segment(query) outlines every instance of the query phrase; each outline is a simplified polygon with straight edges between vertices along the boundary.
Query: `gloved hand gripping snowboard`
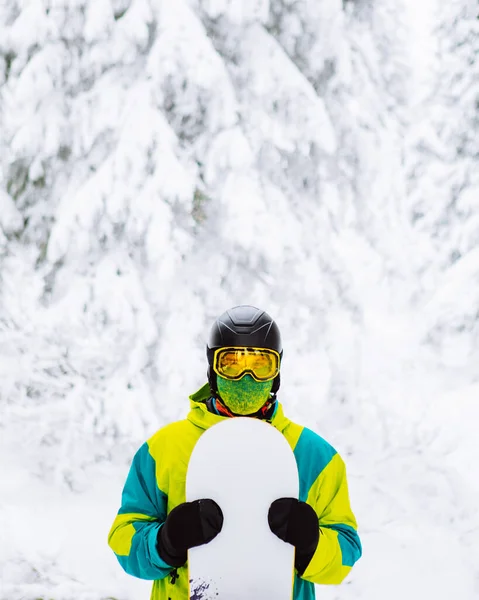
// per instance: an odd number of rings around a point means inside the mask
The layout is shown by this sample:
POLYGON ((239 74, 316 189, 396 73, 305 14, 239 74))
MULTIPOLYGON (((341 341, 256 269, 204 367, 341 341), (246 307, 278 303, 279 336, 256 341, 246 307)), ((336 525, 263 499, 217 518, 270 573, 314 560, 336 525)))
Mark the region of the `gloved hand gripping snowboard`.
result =
POLYGON ((223 527, 223 515, 221 509, 216 502, 210 499, 202 499, 181 504, 176 507, 169 513, 165 523, 160 529, 157 540, 157 547, 159 555, 165 562, 173 567, 179 567, 185 564, 187 560, 187 549, 208 543, 216 537, 223 527))
POLYGON ((295 556, 295 566, 300 576, 304 573, 316 550, 319 540, 320 532, 318 518, 313 508, 309 505, 294 498, 281 498, 274 501, 271 505, 268 514, 268 521, 271 531, 282 540, 293 545, 296 549, 295 556))

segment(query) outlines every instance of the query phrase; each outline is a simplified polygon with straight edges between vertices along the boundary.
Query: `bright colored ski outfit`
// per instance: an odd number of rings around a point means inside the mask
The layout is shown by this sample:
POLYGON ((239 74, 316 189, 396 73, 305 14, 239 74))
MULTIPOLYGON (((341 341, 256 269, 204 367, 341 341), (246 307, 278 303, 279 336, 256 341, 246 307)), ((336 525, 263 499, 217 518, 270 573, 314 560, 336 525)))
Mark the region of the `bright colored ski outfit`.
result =
MULTIPOLYGON (((160 558, 156 546, 158 532, 170 511, 185 500, 185 482, 189 459, 196 442, 205 430, 227 417, 214 414, 208 410, 206 402, 211 395, 209 386, 205 385, 190 397, 191 409, 186 419, 165 426, 152 436, 136 453, 123 490, 121 507, 109 533, 108 541, 125 572, 142 579, 154 580, 150 600, 189 600, 187 565, 175 570, 160 558)), ((296 572, 294 586, 294 600, 310 600, 315 597, 314 584, 340 584, 362 554, 355 517, 351 511, 344 462, 334 448, 316 433, 291 421, 284 416, 282 407, 279 403, 270 423, 285 436, 293 451, 298 465, 300 484, 299 499, 311 505, 317 513, 321 532, 317 549, 301 578, 296 572)))

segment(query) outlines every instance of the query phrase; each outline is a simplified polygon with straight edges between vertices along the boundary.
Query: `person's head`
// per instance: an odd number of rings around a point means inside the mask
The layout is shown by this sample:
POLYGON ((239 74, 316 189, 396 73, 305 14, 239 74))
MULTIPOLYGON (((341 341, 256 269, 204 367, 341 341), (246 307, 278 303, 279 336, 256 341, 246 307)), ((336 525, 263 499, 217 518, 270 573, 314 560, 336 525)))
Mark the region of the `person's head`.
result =
POLYGON ((280 366, 282 355, 282 343, 278 326, 266 312, 253 306, 245 305, 231 308, 217 318, 212 327, 207 345, 208 369, 208 380, 212 394, 217 398, 235 415, 254 415, 274 399, 280 385, 280 366))

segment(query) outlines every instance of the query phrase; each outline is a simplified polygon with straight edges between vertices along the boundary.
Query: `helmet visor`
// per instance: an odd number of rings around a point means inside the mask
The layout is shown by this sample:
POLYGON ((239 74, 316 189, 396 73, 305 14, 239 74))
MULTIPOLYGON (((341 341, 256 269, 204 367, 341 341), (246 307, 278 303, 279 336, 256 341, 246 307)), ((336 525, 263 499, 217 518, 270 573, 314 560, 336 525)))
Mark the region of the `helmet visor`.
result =
POLYGON ((214 354, 213 369, 220 376, 230 380, 240 380, 244 375, 248 373, 257 381, 265 382, 273 379, 279 374, 280 358, 279 353, 274 350, 261 348, 241 347, 227 347, 217 349, 214 354))

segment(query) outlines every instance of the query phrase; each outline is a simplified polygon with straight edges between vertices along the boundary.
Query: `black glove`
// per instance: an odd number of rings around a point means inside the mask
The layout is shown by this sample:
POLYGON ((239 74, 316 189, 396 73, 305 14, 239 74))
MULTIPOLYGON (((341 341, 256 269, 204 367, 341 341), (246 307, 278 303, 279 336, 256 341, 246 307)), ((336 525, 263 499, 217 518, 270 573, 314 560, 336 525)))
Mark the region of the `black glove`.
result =
POLYGON ((216 502, 210 499, 202 499, 191 502, 186 502, 175 507, 168 515, 166 521, 159 531, 157 542, 158 553, 165 562, 173 567, 179 567, 185 564, 187 560, 187 549, 207 543, 214 539, 221 530, 223 525, 223 515, 221 509, 216 502))
POLYGON ((318 518, 313 508, 309 505, 294 498, 281 498, 274 501, 271 505, 268 514, 268 521, 271 531, 282 540, 293 545, 296 549, 295 558, 295 567, 300 575, 305 571, 315 552, 319 541, 319 536, 320 532, 318 518))

